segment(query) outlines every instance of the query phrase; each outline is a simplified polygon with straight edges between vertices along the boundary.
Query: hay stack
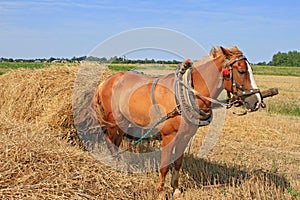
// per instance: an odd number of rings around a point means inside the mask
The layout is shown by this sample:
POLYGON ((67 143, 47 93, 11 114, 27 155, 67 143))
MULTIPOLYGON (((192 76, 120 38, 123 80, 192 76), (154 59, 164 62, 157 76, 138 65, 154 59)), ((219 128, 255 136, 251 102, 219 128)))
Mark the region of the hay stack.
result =
MULTIPOLYGON (((0 76, 0 109, 1 107, 0 115, 5 118, 17 120, 21 122, 37 123, 41 126, 49 126, 55 129, 61 128, 71 130, 73 125, 72 108, 72 92, 74 84, 74 78, 78 72, 78 67, 58 66, 60 67, 52 67, 34 70, 30 69, 20 69, 12 71, 0 76)), ((71 140, 74 135, 74 130, 65 132, 65 135, 61 135, 62 138, 68 136, 71 140)))
POLYGON ((58 126, 69 127, 72 123, 72 90, 74 83, 74 78, 78 70, 78 67, 70 67, 64 66, 62 67, 54 67, 35 70, 27 69, 19 69, 0 76, 0 92, 1 100, 0 98, 1 115, 6 117, 28 122, 37 121, 42 124, 48 124, 51 126, 58 126))
POLYGON ((94 159, 88 152, 84 151, 77 145, 72 145, 62 138, 71 139, 77 137, 74 127, 72 105, 73 90, 76 80, 79 67, 60 66, 34 70, 28 69, 20 69, 12 71, 0 76, 0 182, 0 199, 96 199, 133 199, 137 196, 153 196, 146 189, 149 185, 148 180, 138 176, 126 174, 110 169, 94 159))

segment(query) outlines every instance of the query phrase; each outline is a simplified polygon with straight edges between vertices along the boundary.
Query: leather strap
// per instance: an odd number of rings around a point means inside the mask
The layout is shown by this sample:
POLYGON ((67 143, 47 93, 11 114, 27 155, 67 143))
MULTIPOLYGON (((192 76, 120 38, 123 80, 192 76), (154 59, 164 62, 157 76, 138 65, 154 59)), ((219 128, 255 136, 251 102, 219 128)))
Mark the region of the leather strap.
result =
POLYGON ((152 84, 151 92, 151 96, 152 104, 154 105, 158 119, 159 118, 163 117, 161 115, 161 113, 155 97, 155 88, 159 80, 159 77, 155 79, 152 84))

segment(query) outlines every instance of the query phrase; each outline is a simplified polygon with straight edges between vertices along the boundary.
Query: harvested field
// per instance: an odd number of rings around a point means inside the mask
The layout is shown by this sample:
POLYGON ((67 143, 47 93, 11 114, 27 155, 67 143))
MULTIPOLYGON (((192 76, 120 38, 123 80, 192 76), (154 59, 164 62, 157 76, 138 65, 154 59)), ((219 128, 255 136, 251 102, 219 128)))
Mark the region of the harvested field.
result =
MULTIPOLYGON (((5 199, 149 199, 170 199, 172 190, 169 184, 170 178, 169 174, 164 192, 158 194, 155 189, 158 178, 158 173, 130 174, 116 171, 99 162, 88 152, 83 149, 77 135, 74 125, 72 106, 72 95, 76 76, 79 68, 70 66, 61 66, 41 69, 17 69, 0 76, 0 198, 5 199)), ((198 153, 207 131, 207 127, 199 129, 190 149, 186 154, 183 168, 181 173, 180 184, 183 191, 183 199, 296 199, 300 197, 300 123, 299 116, 289 115, 280 113, 280 108, 275 112, 261 109, 260 111, 239 117, 233 114, 231 110, 227 110, 226 119, 222 133, 216 145, 210 153, 203 158, 198 158, 198 153)), ((279 87, 279 95, 266 100, 266 104, 276 105, 285 102, 289 105, 300 106, 300 77, 260 76, 255 77, 258 85, 263 89, 274 87, 279 87)))

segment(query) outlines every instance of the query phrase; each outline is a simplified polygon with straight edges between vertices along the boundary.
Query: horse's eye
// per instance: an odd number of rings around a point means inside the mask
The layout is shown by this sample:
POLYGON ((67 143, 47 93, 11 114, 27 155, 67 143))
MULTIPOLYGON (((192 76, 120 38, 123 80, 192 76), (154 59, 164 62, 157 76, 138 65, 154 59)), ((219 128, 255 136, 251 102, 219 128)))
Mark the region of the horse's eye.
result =
POLYGON ((246 74, 246 70, 238 70, 238 73, 242 75, 246 74))

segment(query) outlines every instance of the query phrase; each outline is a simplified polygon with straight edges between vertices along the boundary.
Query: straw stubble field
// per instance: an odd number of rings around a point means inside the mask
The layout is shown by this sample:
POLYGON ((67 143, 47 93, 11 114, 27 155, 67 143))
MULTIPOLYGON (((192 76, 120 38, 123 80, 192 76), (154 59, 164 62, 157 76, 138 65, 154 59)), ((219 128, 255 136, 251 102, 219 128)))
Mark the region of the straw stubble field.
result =
MULTIPOLYGON (((171 197, 172 190, 169 185, 170 175, 164 192, 159 194, 154 190, 158 179, 158 172, 153 172, 138 174, 132 174, 116 171, 102 164, 82 148, 75 129, 72 114, 72 92, 78 67, 62 66, 34 70, 26 69, 20 69, 12 71, 0 76, 0 198, 7 199, 123 199, 167 199, 171 197)), ((207 127, 199 129, 189 150, 186 154, 183 168, 181 174, 180 184, 183 191, 182 199, 296 199, 300 197, 300 127, 299 116, 286 115, 269 112, 266 109, 240 117, 233 114, 231 110, 227 110, 226 119, 222 133, 216 145, 210 153, 203 158, 198 158, 198 153, 207 131, 207 127)), ((293 106, 300 106, 299 88, 300 77, 255 76, 259 86, 263 89, 274 87, 279 87, 279 95, 266 100, 266 104, 280 104, 291 101, 293 106)))

